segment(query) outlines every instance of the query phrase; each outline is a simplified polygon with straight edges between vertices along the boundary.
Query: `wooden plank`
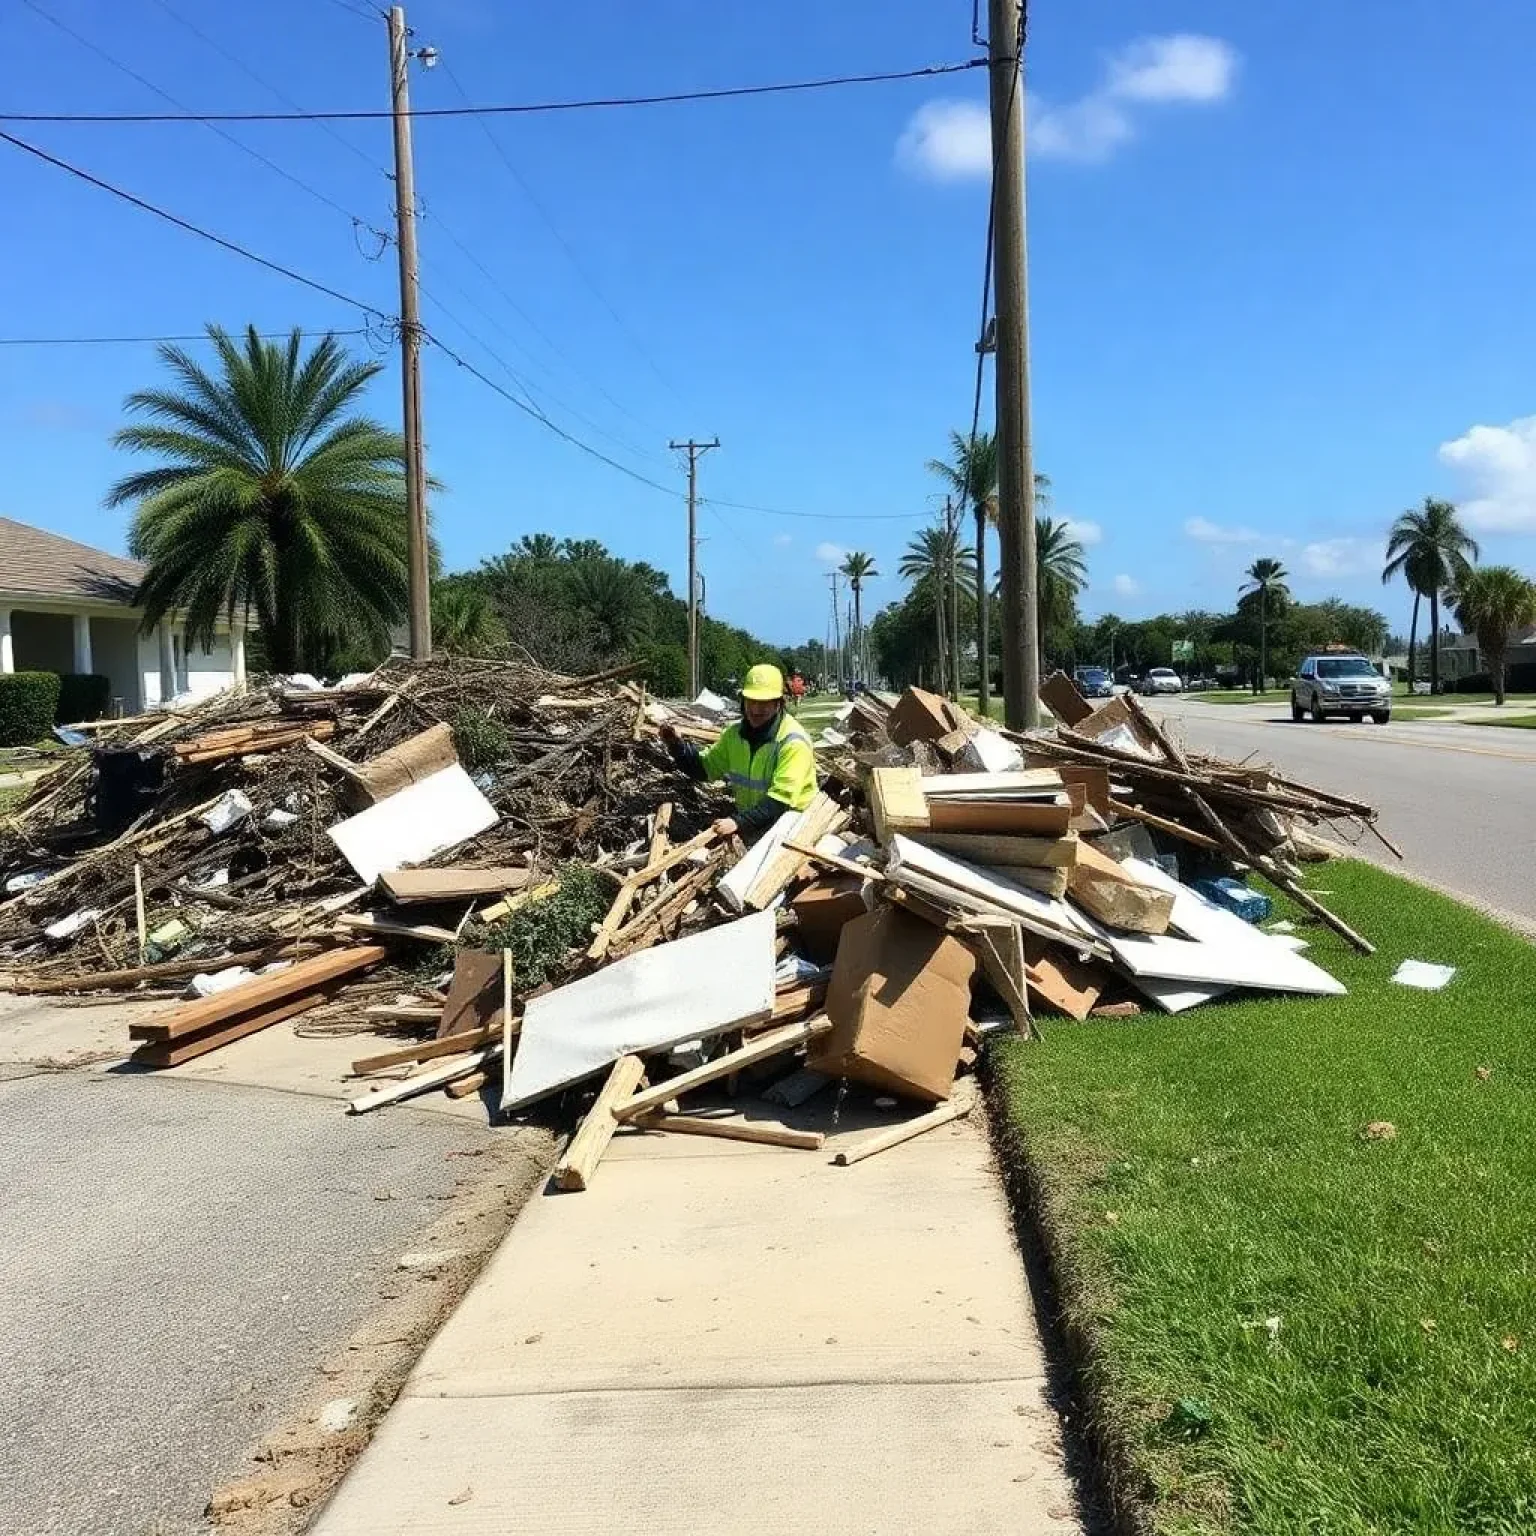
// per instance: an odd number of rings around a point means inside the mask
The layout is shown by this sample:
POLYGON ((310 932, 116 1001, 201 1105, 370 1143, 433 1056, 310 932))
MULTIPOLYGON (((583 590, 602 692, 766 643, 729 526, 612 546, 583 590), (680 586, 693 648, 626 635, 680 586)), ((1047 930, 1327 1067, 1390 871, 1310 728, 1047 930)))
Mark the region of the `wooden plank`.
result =
POLYGON ((448 1036, 426 1040, 359 1059, 351 1064, 351 1074, 360 1076, 368 1075, 380 1070, 443 1057, 478 1048, 492 1041, 498 1032, 498 1027, 493 1025, 448 1036))
POLYGON ((486 1068, 501 1059, 503 1047, 500 1042, 495 1042, 468 1055, 451 1059, 443 1064, 348 1102, 348 1113, 362 1114, 436 1088, 486 1068))
MULTIPOLYGON (((646 863, 653 863, 666 854, 670 841, 670 825, 674 810, 674 802, 666 801, 659 806, 654 818, 648 854, 646 863)), ((643 688, 639 697, 643 709, 645 695, 643 688)))
POLYGON ((915 841, 974 863, 997 866, 1026 866, 1038 868, 1069 868, 1077 862, 1078 838, 1071 832, 1058 838, 1034 837, 1019 835, 958 834, 929 831, 913 834, 915 841))
POLYGON ((515 1037, 520 1027, 520 1020, 514 1019, 513 994, 513 984, 514 978, 512 953, 509 947, 501 951, 501 1026, 502 1062, 508 1064, 512 1061, 515 1037))
MULTIPOLYGON (((221 1027, 211 1026, 201 1033, 172 1040, 154 1040, 140 1046, 127 1058, 132 1063, 159 1068, 174 1067, 278 1023, 308 1011, 326 1001, 331 994, 327 991, 314 991, 292 997, 221 1027)), ((130 1037, 134 1038, 134 1028, 130 1026, 130 1037)))
POLYGON ((436 944, 454 944, 458 935, 454 931, 436 925, 412 924, 392 921, 376 914, 348 914, 337 918, 338 926, 350 932, 366 933, 389 938, 404 938, 436 944))
POLYGON ((923 793, 928 799, 958 797, 967 798, 1017 796, 1021 798, 1047 795, 1064 787, 1062 778, 1055 766, 994 773, 981 772, 923 776, 920 781, 923 793))
POLYGON ((862 879, 882 880, 884 872, 872 865, 866 865, 835 855, 821 852, 811 847, 787 840, 785 847, 808 859, 862 879))
POLYGON ((558 881, 546 881, 535 887, 530 887, 482 910, 479 915, 480 921, 486 924, 498 922, 513 912, 556 893, 559 888, 558 881))
POLYGON ((659 893, 613 936, 612 948, 628 949, 652 936, 659 936, 662 925, 681 915, 686 908, 717 876, 727 854, 727 849, 720 849, 703 865, 692 871, 670 888, 659 893))
POLYGON ((46 995, 127 989, 144 982, 169 981, 243 965, 248 966, 273 960, 295 952, 297 945, 250 950, 224 956, 203 956, 117 970, 56 977, 34 978, 12 976, 6 981, 10 991, 23 995, 46 995))
POLYGON ((501 1000, 499 985, 503 961, 499 952, 463 949, 456 954, 453 975, 437 1030, 438 1038, 490 1026, 496 1019, 501 1000))
POLYGON ((1189 842, 1194 845, 1212 850, 1222 851, 1224 846, 1219 840, 1190 828, 1175 820, 1158 815, 1111 798, 1108 808, 1116 815, 1136 820, 1176 838, 1189 842))
POLYGON ((187 1003, 170 1014, 132 1026, 140 1038, 162 1042, 180 1039, 273 1005, 294 994, 306 992, 373 966, 388 955, 384 947, 371 945, 339 948, 300 961, 282 971, 255 977, 211 997, 187 1003))
POLYGON ((838 1152, 833 1160, 835 1166, 850 1166, 967 1115, 971 1107, 969 1103, 959 1104, 951 1100, 926 1113, 895 1127, 862 1140, 850 1148, 838 1152))
POLYGON ((660 812, 667 812, 666 824, 670 824, 671 802, 666 802, 658 813, 658 829, 653 833, 650 855, 645 866, 625 879, 588 950, 588 959, 601 960, 612 945, 615 937, 624 926, 630 909, 643 887, 715 840, 717 835, 711 827, 673 850, 670 846, 660 812))
POLYGON ((1059 805, 1025 801, 948 800, 941 797, 929 802, 929 827, 936 832, 1015 834, 1062 836, 1069 831, 1074 812, 1069 798, 1059 805))
POLYGON ((1072 678, 1059 669, 1050 675, 1040 686, 1038 692, 1040 700, 1044 703, 1056 720, 1068 726, 1075 726, 1093 713, 1093 707, 1081 693, 1072 678))
POLYGON ((1091 842, 1083 841, 1077 863, 1069 874, 1068 890, 1073 900, 1100 922, 1126 931, 1156 935, 1167 933, 1174 900, 1172 893, 1139 882, 1115 860, 1102 853, 1091 842))
POLYGON ((448 1097, 455 1100, 469 1097, 484 1088, 489 1079, 489 1074, 483 1070, 479 1070, 466 1077, 457 1079, 446 1085, 445 1092, 448 1097))
POLYGON ((504 895, 526 888, 533 874, 526 866, 481 869, 439 868, 412 868, 383 871, 378 877, 380 886, 395 902, 404 904, 466 900, 489 895, 504 895))
POLYGON ((583 1191, 589 1187, 597 1165, 608 1146, 619 1124, 613 1112, 614 1105, 630 1097, 639 1087, 644 1075, 644 1063, 640 1055, 621 1056, 614 1064, 594 1103, 569 1143, 556 1166, 552 1178, 557 1188, 567 1191, 583 1191))
POLYGON ((376 1005, 365 1007, 363 1013, 366 1019, 373 1021, 414 1024, 436 1024, 441 1014, 441 1004, 414 1004, 410 1005, 376 1005))
POLYGON ((632 1122, 647 1131, 664 1131, 806 1150, 819 1150, 826 1140, 823 1132, 798 1130, 777 1125, 759 1124, 739 1119, 713 1118, 651 1111, 632 1122))
POLYGON ((621 1120, 628 1120, 647 1110, 658 1108, 673 1098, 720 1079, 755 1063, 796 1048, 830 1031, 832 1022, 823 1015, 815 1019, 789 1025, 759 1036, 749 1043, 714 1060, 634 1095, 616 1106, 613 1113, 621 1120))
POLYGON ((897 833, 928 828, 930 821, 929 807, 923 793, 921 769, 913 767, 878 767, 871 771, 868 789, 868 796, 877 840, 883 844, 897 833))
MULTIPOLYGON (((754 910, 763 910, 778 897, 804 867, 806 859, 786 842, 769 859, 744 894, 744 906, 754 910)), ((799 844, 813 846, 831 831, 843 813, 838 803, 823 791, 819 791, 799 815, 793 839, 799 844)))

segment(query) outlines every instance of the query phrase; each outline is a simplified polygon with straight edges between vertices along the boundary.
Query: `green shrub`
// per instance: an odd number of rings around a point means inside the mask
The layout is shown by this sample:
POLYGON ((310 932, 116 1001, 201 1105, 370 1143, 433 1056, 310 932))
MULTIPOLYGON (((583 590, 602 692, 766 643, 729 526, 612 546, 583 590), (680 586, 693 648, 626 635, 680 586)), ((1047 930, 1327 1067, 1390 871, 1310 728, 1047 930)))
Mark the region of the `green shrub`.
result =
POLYGON ((688 693, 688 657, 684 647, 676 643, 661 642, 651 646, 645 654, 644 680, 652 695, 664 699, 680 699, 688 693))
POLYGON ((487 928, 475 942, 478 948, 511 950, 515 983, 520 992, 538 986, 558 971, 573 949, 590 943, 592 925, 603 920, 615 891, 612 883, 584 864, 573 862, 561 866, 556 873, 558 890, 542 900, 532 901, 501 922, 487 928))
POLYGON ((454 713, 451 724, 456 751, 461 762, 470 773, 496 766, 507 758, 510 752, 510 741, 505 726, 477 710, 465 709, 454 713))
POLYGON ((62 724, 99 720, 106 712, 111 698, 111 682, 107 676, 94 674, 64 674, 59 679, 60 687, 56 715, 57 722, 62 724))
POLYGON ((0 747, 31 744, 49 735, 55 720, 60 691, 60 677, 52 672, 19 672, 0 675, 0 747))

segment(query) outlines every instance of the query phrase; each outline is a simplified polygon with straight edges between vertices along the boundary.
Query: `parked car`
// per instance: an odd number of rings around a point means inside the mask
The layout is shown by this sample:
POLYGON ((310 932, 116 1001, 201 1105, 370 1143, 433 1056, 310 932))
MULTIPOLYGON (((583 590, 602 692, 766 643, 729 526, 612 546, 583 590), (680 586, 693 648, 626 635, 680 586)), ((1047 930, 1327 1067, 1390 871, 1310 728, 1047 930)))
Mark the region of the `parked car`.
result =
POLYGON ((1145 695, 1166 694, 1176 694, 1183 691, 1183 681, 1171 668, 1157 667, 1149 670, 1138 684, 1138 691, 1145 695))
POLYGON ((1329 714, 1344 715, 1359 723, 1367 714, 1376 723, 1387 724, 1391 716, 1391 686, 1364 655, 1330 653, 1306 656, 1291 681, 1290 702, 1292 720, 1300 722, 1309 712, 1315 722, 1323 722, 1329 714))
POLYGON ((1111 696, 1112 687, 1109 675, 1104 669, 1095 667, 1082 667, 1075 670, 1074 679, 1079 690, 1085 698, 1106 698, 1111 696))

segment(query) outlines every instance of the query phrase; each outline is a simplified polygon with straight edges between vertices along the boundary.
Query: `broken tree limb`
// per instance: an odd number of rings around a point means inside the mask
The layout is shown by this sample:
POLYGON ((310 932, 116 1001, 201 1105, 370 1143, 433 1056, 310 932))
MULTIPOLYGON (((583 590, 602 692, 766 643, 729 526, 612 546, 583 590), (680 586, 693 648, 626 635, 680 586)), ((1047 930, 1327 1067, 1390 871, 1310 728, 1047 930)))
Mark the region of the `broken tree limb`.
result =
POLYGON ((292 944, 266 947, 218 957, 205 956, 133 967, 127 969, 34 979, 17 976, 9 977, 9 990, 22 995, 45 995, 127 989, 139 984, 182 979, 199 973, 267 963, 273 959, 295 957, 308 951, 311 946, 292 944))
POLYGON ((790 1025, 759 1036, 749 1043, 714 1060, 636 1094, 616 1106, 613 1112, 618 1119, 626 1121, 647 1110, 658 1108, 670 1100, 696 1088, 718 1080, 757 1062, 794 1049, 831 1030, 831 1021, 824 1016, 790 1025))
POLYGON ((796 1149, 817 1150, 824 1144, 824 1133, 798 1130, 778 1125, 759 1124, 738 1119, 715 1118, 650 1111, 631 1122, 643 1130, 680 1133, 796 1149))
POLYGON ((644 1077, 644 1062, 639 1055, 625 1055, 615 1061, 599 1094, 557 1164, 552 1177, 557 1188, 566 1191, 583 1191, 589 1187, 597 1166, 619 1125, 613 1106, 627 1099, 638 1089, 644 1077))
POLYGON ((869 1137, 835 1155, 833 1161, 836 1166, 850 1166, 967 1115, 971 1106, 950 1101, 897 1127, 869 1137))
POLYGON ((1211 850, 1221 850, 1224 846, 1216 839, 1187 827, 1178 821, 1163 817, 1112 798, 1108 806, 1117 815, 1139 821, 1170 836, 1189 842, 1193 845, 1211 850))

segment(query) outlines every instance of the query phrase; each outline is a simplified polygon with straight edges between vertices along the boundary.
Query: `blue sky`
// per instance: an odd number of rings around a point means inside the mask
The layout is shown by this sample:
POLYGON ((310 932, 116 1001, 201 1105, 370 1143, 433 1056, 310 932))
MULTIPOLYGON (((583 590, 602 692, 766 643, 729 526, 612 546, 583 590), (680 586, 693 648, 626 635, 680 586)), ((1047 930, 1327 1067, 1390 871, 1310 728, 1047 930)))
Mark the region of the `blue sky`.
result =
MULTIPOLYGON (((1536 324, 1526 299, 1533 234, 1528 86, 1536 10, 1520 0, 1478 0, 1461 10, 1410 0, 1256 7, 1183 0, 1036 2, 1031 23, 1029 196, 1036 459, 1090 546, 1089 615, 1229 605, 1242 567, 1262 553, 1281 556, 1298 595, 1370 601, 1405 628, 1408 603, 1378 583, 1383 528, 1396 511, 1431 492, 1460 499, 1489 556, 1530 568, 1536 509, 1536 324)), ((895 596, 900 548, 935 507, 925 463, 969 417, 986 201, 985 72, 758 100, 490 120, 421 121, 416 138, 426 325, 500 383, 530 390, 551 417, 649 478, 682 488, 668 438, 721 436, 700 472, 705 497, 815 514, 786 518, 713 505, 700 515, 710 611, 785 642, 825 631, 828 558, 854 547, 878 556, 872 603, 895 596)), ((970 55, 966 0, 784 0, 777 8, 657 1, 415 0, 409 21, 477 103, 625 94, 902 68, 970 55)), ((331 207, 200 126, 11 126, 34 143, 387 313, 397 310, 393 257, 349 217, 383 228, 390 218, 388 123, 243 125, 226 130, 341 207, 331 207)), ((7 207, 5 336, 149 335, 224 326, 353 328, 358 312, 220 252, 0 144, 7 207)), ((683 503, 588 459, 429 349, 425 405, 438 534, 450 567, 466 566, 535 529, 596 538, 681 576, 686 553, 683 503)), ((306 108, 375 108, 387 102, 385 31, 361 0, 272 0, 260 7, 209 6, 193 0, 35 0, 36 4, 194 110, 282 110, 284 103, 178 23, 175 11, 306 108)), ((103 488, 126 467, 106 442, 127 392, 157 378, 152 347, 0 348, 1 513, 120 549, 125 521, 101 508, 103 488)), ((8 15, 7 111, 160 111, 164 101, 20 3, 8 15)), ((443 68, 412 76, 417 107, 463 104, 443 68)), ((371 409, 398 420, 398 371, 386 355, 371 409)))

